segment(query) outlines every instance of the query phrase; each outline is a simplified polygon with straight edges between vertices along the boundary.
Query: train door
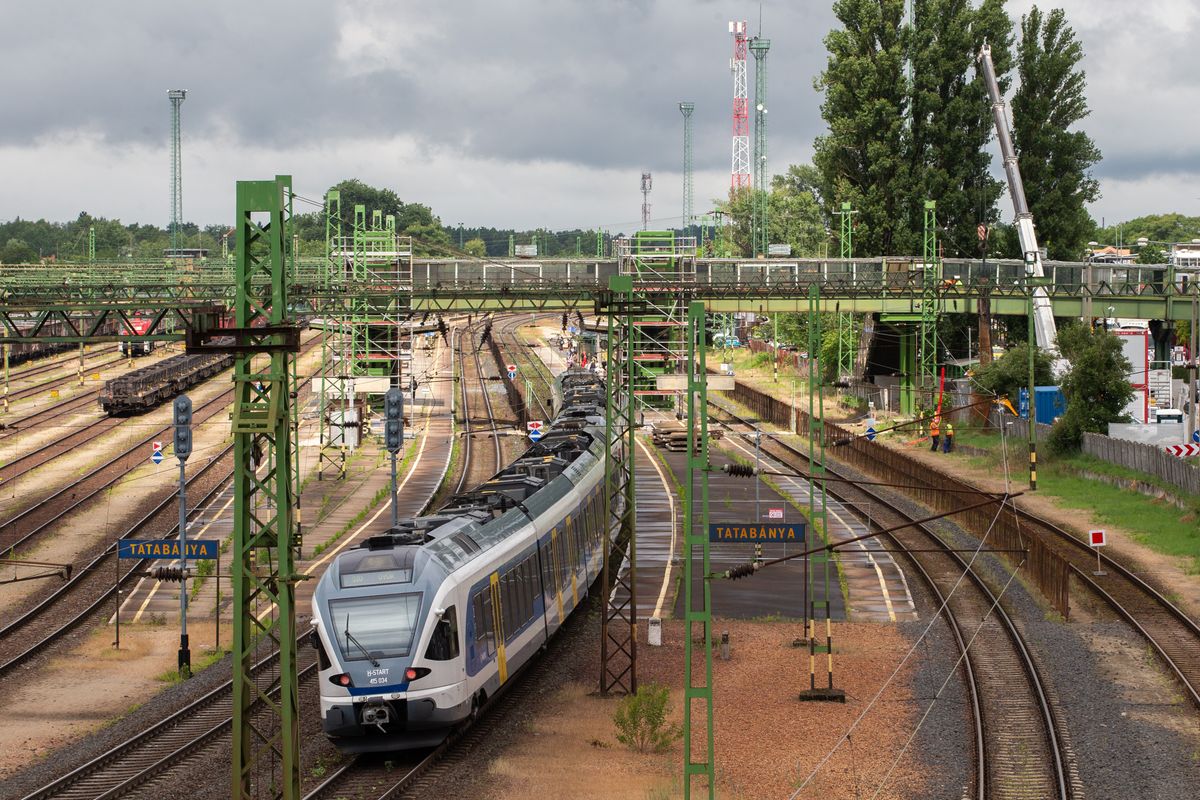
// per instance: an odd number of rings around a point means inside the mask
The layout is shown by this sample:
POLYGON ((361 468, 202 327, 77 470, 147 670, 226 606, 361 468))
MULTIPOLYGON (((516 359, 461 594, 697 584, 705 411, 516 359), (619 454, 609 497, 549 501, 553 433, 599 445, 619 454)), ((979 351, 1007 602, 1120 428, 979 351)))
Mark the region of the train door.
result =
POLYGON ((550 551, 552 556, 554 593, 556 597, 559 624, 561 625, 565 618, 562 596, 562 564, 561 541, 558 527, 551 530, 550 551))
POLYGON ((504 630, 499 575, 497 571, 490 575, 490 591, 492 603, 492 611, 493 625, 495 632, 497 660, 499 673, 499 679, 501 686, 507 679, 507 666, 505 644, 505 634, 504 630))
POLYGON ((566 536, 568 548, 570 569, 570 579, 573 609, 578 606, 579 601, 577 579, 580 560, 575 528, 572 515, 568 515, 565 522, 566 536))

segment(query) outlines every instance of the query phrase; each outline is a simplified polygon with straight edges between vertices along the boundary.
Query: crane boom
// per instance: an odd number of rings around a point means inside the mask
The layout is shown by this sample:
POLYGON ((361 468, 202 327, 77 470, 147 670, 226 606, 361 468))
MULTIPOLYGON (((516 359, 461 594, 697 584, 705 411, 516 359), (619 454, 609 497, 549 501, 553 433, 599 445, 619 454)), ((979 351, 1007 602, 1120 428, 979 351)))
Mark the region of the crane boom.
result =
MULTIPOLYGON (((994 121, 1015 214, 1015 221, 1026 267, 1026 277, 1040 278, 1044 276, 1043 266, 1035 230, 1033 216, 1029 209, 1018 162, 1005 112, 1005 102, 1000 92, 989 45, 983 44, 977 57, 991 102, 994 121)), ((1036 338, 1038 347, 1050 351, 1057 351, 1056 339, 1057 335, 1051 304, 1044 288, 1039 286, 1033 289, 1033 306, 1036 338)))

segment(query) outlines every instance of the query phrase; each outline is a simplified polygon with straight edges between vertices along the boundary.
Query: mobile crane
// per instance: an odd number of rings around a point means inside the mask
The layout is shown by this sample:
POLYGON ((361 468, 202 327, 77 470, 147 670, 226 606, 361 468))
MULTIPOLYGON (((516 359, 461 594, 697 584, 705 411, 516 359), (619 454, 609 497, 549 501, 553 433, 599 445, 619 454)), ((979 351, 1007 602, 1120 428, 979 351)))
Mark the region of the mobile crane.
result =
MULTIPOLYGON (((1015 215, 1016 226, 1025 264, 1026 278, 1042 278, 1044 274, 1033 218, 1027 203, 1019 166, 1005 112, 1005 104, 996 77, 990 46, 985 43, 977 56, 991 101, 994 120, 1015 215)), ((1057 333, 1051 305, 1044 287, 1034 286, 1032 298, 1036 340, 1039 348, 1057 353, 1057 333)))

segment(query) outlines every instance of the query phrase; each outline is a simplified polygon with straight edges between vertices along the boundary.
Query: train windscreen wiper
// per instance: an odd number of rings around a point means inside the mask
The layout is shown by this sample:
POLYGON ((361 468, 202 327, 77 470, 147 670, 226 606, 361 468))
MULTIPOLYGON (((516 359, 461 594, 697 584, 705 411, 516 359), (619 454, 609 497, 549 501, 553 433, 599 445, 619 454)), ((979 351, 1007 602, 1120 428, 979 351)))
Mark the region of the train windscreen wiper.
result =
POLYGON ((380 664, 373 656, 370 651, 366 648, 350 633, 349 624, 349 614, 347 614, 344 632, 346 639, 358 647, 370 662, 373 667, 379 668, 380 664))

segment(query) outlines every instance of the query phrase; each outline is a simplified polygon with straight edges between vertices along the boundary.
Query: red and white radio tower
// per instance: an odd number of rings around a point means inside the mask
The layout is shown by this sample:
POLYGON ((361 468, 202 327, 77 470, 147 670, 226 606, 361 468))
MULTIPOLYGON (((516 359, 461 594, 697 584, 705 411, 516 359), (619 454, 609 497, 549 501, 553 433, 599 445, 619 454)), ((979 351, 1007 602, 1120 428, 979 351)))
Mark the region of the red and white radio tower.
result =
POLYGON ((729 31, 733 36, 733 55, 730 64, 734 84, 733 113, 731 189, 735 191, 739 189, 749 187, 751 183, 747 75, 747 21, 729 21, 729 31))

